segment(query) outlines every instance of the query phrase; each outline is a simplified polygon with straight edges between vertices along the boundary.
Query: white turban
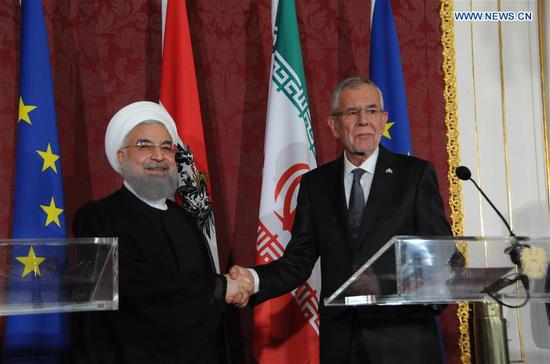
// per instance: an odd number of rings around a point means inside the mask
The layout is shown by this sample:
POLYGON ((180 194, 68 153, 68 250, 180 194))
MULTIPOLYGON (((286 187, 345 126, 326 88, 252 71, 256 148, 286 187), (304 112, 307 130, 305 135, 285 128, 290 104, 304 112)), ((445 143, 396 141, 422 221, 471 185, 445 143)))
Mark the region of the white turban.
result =
POLYGON ((128 105, 117 112, 111 119, 107 127, 105 138, 105 149, 108 160, 112 167, 116 172, 121 173, 119 163, 117 157, 118 150, 121 148, 125 138, 130 132, 137 125, 146 121, 157 121, 165 126, 172 139, 173 143, 178 143, 179 139, 178 137, 176 125, 172 118, 163 106, 157 103, 146 101, 139 101, 128 105))

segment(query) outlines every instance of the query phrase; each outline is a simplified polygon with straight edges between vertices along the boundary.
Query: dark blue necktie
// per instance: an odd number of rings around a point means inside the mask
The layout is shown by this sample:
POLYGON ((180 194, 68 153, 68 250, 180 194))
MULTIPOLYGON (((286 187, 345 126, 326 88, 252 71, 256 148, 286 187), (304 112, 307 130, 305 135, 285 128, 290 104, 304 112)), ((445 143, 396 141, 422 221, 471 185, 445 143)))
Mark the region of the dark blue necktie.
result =
POLYGON ((357 168, 352 171, 353 177, 353 183, 351 189, 349 202, 348 207, 348 226, 351 238, 352 238, 352 243, 356 246, 359 234, 363 212, 365 207, 365 203, 364 192, 360 182, 361 177, 366 171, 360 168, 357 168))

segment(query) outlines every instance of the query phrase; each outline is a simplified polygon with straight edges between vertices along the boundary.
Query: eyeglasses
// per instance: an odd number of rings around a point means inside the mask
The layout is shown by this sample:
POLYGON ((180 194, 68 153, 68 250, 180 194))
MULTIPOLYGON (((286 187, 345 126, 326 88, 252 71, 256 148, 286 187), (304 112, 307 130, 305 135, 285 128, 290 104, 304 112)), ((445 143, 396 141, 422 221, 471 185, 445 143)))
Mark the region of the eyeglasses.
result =
POLYGON ((170 143, 164 143, 160 145, 155 145, 151 142, 147 140, 140 140, 134 145, 128 145, 119 149, 136 148, 139 152, 144 153, 153 154, 154 150, 158 147, 163 155, 174 155, 177 150, 177 145, 170 143))
POLYGON ((345 111, 337 112, 333 113, 332 116, 335 117, 342 117, 345 119, 356 119, 360 114, 363 110, 366 113, 367 117, 372 118, 379 114, 383 112, 383 110, 378 109, 370 107, 365 109, 363 108, 352 108, 345 111))

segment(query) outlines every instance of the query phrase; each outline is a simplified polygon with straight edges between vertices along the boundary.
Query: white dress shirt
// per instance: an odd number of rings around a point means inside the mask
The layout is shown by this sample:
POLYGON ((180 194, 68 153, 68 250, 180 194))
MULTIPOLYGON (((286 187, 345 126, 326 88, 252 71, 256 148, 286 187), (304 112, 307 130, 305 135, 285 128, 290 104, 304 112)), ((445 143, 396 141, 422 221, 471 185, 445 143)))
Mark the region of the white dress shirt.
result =
POLYGON ((364 193, 364 198, 365 204, 368 200, 368 197, 372 183, 373 178, 376 165, 379 153, 379 148, 377 147, 375 151, 359 166, 355 166, 348 160, 347 153, 348 152, 344 153, 344 187, 346 199, 346 206, 349 207, 349 200, 351 192, 351 188, 353 183, 353 175, 352 171, 357 168, 361 168, 367 172, 361 176, 360 183, 364 193))

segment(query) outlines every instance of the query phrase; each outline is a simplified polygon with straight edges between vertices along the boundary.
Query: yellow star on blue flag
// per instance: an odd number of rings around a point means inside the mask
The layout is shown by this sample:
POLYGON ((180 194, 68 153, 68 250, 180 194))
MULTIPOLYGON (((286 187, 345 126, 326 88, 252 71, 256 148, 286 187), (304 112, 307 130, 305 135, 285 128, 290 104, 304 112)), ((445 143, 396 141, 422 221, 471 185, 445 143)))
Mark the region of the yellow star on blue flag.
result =
POLYGON ((34 249, 31 245, 27 256, 20 256, 15 258, 24 265, 24 268, 21 277, 26 277, 29 273, 33 272, 36 277, 41 275, 40 269, 40 265, 47 259, 43 257, 37 257, 35 254, 34 249))
POLYGON ((43 173, 46 169, 51 168, 56 174, 57 170, 55 162, 59 159, 59 155, 53 153, 52 150, 50 143, 48 143, 47 149, 46 151, 36 150, 36 151, 40 156, 43 160, 43 164, 42 169, 43 173))
POLYGON ((385 125, 384 131, 383 131, 382 135, 387 138, 391 140, 392 139, 390 133, 389 134, 389 129, 396 123, 394 122, 387 122, 385 125))
POLYGON ((57 226, 61 227, 59 216, 63 211, 63 209, 57 207, 55 204, 54 198, 52 196, 50 203, 50 205, 40 205, 43 211, 47 214, 46 221, 44 226, 47 226, 54 221, 57 226))
POLYGON ((18 122, 23 121, 27 122, 30 126, 32 124, 30 118, 29 113, 34 110, 37 107, 33 105, 25 105, 22 97, 20 97, 19 108, 19 115, 18 122))

